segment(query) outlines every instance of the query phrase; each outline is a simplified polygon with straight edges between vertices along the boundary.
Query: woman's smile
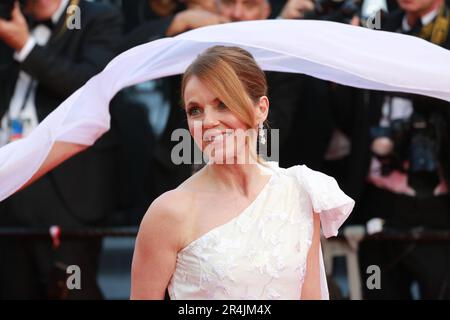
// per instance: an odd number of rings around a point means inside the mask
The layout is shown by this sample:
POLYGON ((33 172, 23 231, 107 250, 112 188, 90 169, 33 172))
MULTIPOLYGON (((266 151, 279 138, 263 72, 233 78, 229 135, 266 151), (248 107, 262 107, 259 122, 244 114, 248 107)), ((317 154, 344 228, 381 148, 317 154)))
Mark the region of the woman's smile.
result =
POLYGON ((224 132, 211 132, 211 130, 206 131, 204 135, 203 141, 209 143, 216 143, 224 141, 226 137, 227 137, 231 136, 234 132, 234 130, 229 129, 224 132))

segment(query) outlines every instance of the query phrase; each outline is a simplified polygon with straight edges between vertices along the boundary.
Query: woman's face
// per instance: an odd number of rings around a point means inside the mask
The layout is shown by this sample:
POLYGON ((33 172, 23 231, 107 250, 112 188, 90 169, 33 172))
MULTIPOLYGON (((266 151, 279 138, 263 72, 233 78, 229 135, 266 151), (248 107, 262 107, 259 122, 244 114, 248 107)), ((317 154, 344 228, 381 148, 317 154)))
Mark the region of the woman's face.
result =
POLYGON ((250 128, 242 121, 226 106, 196 77, 192 76, 187 82, 184 93, 184 99, 188 123, 190 132, 196 144, 208 158, 210 163, 242 163, 246 158, 245 163, 248 163, 248 156, 249 146, 254 145, 257 125, 253 128, 250 128))

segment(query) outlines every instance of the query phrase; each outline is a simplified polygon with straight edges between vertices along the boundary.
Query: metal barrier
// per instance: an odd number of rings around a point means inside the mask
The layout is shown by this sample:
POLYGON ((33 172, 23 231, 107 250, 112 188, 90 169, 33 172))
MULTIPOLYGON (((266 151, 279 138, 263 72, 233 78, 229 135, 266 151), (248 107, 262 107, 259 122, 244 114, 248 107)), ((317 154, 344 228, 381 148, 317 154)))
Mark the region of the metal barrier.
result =
MULTIPOLYGON (((58 228, 61 234, 61 239, 69 239, 89 237, 136 237, 139 228, 136 226, 114 227, 76 227, 78 228, 68 227, 53 226, 49 228, 21 227, 0 227, 0 237, 13 237, 17 238, 21 237, 44 238, 51 237, 51 230, 58 228)), ((384 227, 382 232, 370 235, 364 234, 362 240, 391 241, 398 241, 441 242, 446 242, 450 241, 450 230, 428 230, 424 228, 419 228, 408 230, 402 230, 384 227)), ((353 229, 353 225, 342 230, 337 237, 330 238, 331 241, 345 241, 356 234, 347 232, 353 229)))
POLYGON ((139 228, 135 226, 125 227, 117 227, 95 228, 91 227, 69 228, 55 226, 48 228, 36 228, 14 227, 0 227, 0 237, 25 238, 40 238, 44 239, 53 237, 52 233, 58 230, 60 239, 70 239, 98 237, 136 237, 139 228))

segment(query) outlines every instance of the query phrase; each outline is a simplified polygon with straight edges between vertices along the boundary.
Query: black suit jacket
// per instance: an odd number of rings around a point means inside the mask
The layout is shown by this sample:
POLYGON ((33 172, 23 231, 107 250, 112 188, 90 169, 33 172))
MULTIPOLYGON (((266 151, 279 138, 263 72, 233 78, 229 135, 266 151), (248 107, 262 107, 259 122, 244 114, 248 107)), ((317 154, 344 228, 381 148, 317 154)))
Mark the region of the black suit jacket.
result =
MULTIPOLYGON (((101 71, 114 56, 114 49, 122 32, 122 19, 120 13, 114 8, 97 3, 93 3, 82 0, 79 4, 81 14, 81 28, 70 30, 66 28, 65 15, 60 18, 54 29, 47 45, 43 46, 36 45, 23 62, 19 63, 12 59, 12 51, 4 46, 1 51, 3 62, 0 67, 0 118, 6 111, 13 94, 19 71, 23 70, 38 81, 35 103, 39 120, 41 121, 75 91, 82 86, 93 76, 101 71)), ((115 142, 113 138, 113 133, 109 132, 89 150, 69 160, 48 174, 61 200, 77 220, 90 221, 98 220, 114 207, 114 152, 115 142)), ((30 202, 30 206, 36 205, 30 202)))
POLYGON ((280 137, 280 157, 279 161, 281 167, 288 167, 300 164, 304 164, 319 171, 322 165, 325 153, 331 137, 333 126, 329 101, 328 82, 301 74, 278 72, 266 72, 270 105, 268 120, 270 128, 279 129, 280 137))

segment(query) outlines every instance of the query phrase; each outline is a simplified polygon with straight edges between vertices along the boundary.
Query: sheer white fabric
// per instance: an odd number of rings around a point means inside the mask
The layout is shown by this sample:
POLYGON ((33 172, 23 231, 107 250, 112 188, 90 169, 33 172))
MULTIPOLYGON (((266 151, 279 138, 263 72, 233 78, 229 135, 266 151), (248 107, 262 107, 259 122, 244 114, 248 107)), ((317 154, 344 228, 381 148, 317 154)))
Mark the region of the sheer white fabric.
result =
POLYGON ((35 129, 28 137, 0 148, 0 201, 12 194, 30 179, 42 164, 56 141, 71 142, 89 146, 108 130, 110 125, 109 102, 118 91, 125 87, 156 78, 183 73, 186 67, 205 49, 216 44, 241 46, 251 52, 264 70, 304 73, 319 78, 357 87, 380 90, 408 92, 426 95, 450 101, 450 51, 414 37, 323 21, 277 20, 265 20, 224 24, 197 29, 173 38, 164 38, 132 49, 115 58, 102 72, 93 78, 64 102, 35 129))
MULTIPOLYGON (((333 178, 312 170, 304 166, 297 166, 286 169, 279 168, 276 162, 269 162, 270 167, 274 170, 270 180, 254 201, 234 219, 211 230, 190 244, 179 252, 175 271, 168 287, 171 299, 300 299, 306 269, 307 257, 313 234, 313 212, 318 212, 321 216, 321 222, 325 237, 329 237, 337 234, 339 228, 353 209, 354 201, 342 192, 333 178)), ((321 291, 323 299, 328 299, 325 270, 321 258, 321 291)))

